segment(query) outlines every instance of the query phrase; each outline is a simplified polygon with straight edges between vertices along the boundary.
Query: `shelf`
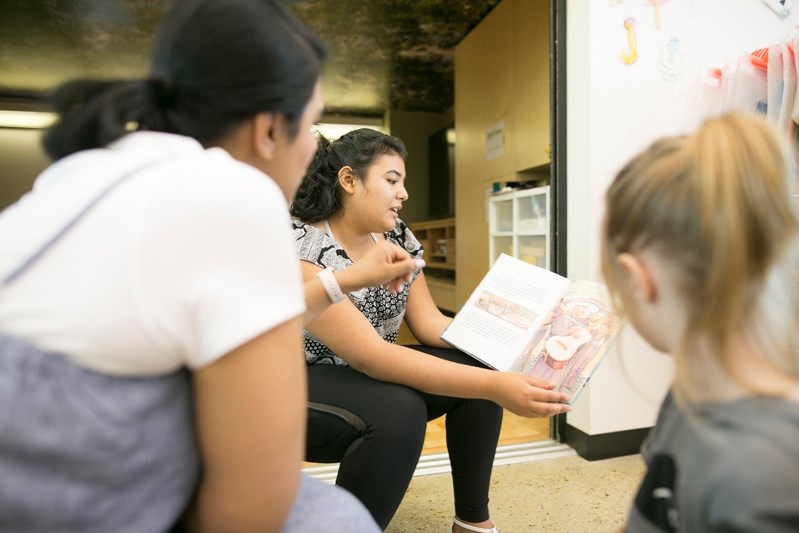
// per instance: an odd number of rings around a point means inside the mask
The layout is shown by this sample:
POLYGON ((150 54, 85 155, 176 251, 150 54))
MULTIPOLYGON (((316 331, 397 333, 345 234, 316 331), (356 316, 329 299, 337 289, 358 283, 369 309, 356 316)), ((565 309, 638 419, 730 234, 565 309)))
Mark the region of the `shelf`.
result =
POLYGON ((456 245, 455 218, 425 221, 409 224, 410 228, 424 249, 424 258, 427 264, 425 268, 427 272, 425 278, 436 306, 444 310, 455 312, 456 245))
POLYGON ((511 232, 498 233, 492 234, 495 236, 510 236, 514 235, 519 236, 545 236, 549 234, 549 232, 545 230, 541 230, 537 231, 520 231, 515 233, 511 232))
POLYGON ((425 279, 430 287, 442 287, 446 288, 450 287, 454 288, 455 284, 455 280, 446 280, 433 277, 428 277, 430 278, 425 279))
POLYGON ((432 260, 426 260, 426 268, 432 268, 446 270, 450 270, 454 271, 456 268, 455 262, 449 263, 451 262, 440 262, 432 260))
POLYGON ((507 192, 489 198, 489 262, 491 265, 502 252, 544 268, 550 269, 550 247, 549 186, 544 186, 507 192))
POLYGON ((447 218, 449 219, 434 220, 415 223, 410 224, 410 228, 424 249, 424 256, 428 264, 436 263, 455 264, 455 250, 456 246, 455 233, 455 218, 447 218))

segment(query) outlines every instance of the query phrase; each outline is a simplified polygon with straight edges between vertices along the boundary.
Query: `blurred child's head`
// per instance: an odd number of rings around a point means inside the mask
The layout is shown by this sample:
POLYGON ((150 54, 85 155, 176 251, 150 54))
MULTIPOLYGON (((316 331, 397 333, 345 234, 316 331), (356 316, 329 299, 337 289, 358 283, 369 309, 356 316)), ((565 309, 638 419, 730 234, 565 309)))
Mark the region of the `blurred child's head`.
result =
POLYGON ((690 371, 690 356, 700 348, 716 357, 718 362, 742 387, 754 389, 742 376, 736 376, 728 356, 731 339, 745 339, 747 344, 758 347, 776 368, 796 373, 796 355, 785 356, 785 349, 793 335, 796 318, 791 261, 795 256, 799 226, 794 196, 795 174, 794 161, 769 125, 761 117, 731 114, 707 120, 694 135, 661 139, 632 159, 618 174, 607 192, 602 241, 602 271, 617 307, 628 315, 632 324, 655 348, 675 353, 677 383, 690 371))

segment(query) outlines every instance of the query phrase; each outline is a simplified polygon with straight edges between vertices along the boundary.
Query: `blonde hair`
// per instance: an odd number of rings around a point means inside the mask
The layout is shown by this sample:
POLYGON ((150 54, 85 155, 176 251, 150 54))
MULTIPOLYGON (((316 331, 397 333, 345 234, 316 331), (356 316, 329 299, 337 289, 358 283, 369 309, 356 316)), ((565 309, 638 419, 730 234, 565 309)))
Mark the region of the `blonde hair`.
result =
POLYGON ((686 397, 694 397, 690 353, 699 346, 708 349, 731 379, 750 393, 774 393, 769 384, 757 383, 736 371, 730 356, 730 338, 741 333, 763 362, 794 379, 799 379, 799 359, 796 352, 797 300, 794 272, 799 227, 794 192, 796 175, 793 158, 764 119, 753 115, 731 114, 707 120, 694 135, 661 139, 631 160, 618 174, 607 192, 602 241, 602 271, 615 303, 621 311, 620 272, 616 259, 619 253, 652 250, 670 263, 685 306, 686 330, 675 355, 675 388, 686 397))

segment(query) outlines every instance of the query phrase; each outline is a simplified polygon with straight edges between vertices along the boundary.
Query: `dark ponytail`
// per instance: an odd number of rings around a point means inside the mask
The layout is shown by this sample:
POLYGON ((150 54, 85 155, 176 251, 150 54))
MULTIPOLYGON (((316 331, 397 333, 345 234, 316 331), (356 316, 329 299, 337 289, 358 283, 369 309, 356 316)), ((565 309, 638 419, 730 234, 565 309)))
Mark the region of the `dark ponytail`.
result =
POLYGON ((170 131, 164 109, 171 103, 172 97, 164 83, 159 80, 120 80, 104 81, 87 79, 69 82, 59 87, 51 97, 52 105, 61 118, 43 137, 43 145, 49 156, 55 160, 78 151, 104 146, 135 129, 144 129, 158 131, 170 131))
POLYGON ((62 85, 52 95, 53 104, 60 117, 59 122, 45 135, 43 143, 46 151, 54 160, 81 150, 102 147, 135 129, 175 133, 195 138, 205 146, 213 146, 235 127, 260 112, 276 112, 288 118, 290 137, 297 134, 300 119, 318 81, 327 52, 323 43, 303 25, 277 0, 178 0, 162 23, 154 44, 149 79, 117 81, 79 80, 62 85))
POLYGON ((337 186, 338 170, 343 166, 335 153, 330 150, 331 143, 323 135, 318 135, 318 147, 313 159, 308 168, 305 177, 299 186, 290 209, 291 215, 310 224, 327 218, 329 214, 338 212, 341 208, 341 195, 337 186))
POLYGON ((319 135, 319 146, 306 174, 296 193, 290 209, 291 215, 307 223, 312 223, 324 220, 342 209, 341 193, 338 184, 338 173, 341 168, 347 166, 351 167, 355 176, 363 181, 366 177, 369 168, 378 157, 387 154, 395 154, 406 160, 407 151, 402 140, 369 128, 362 128, 350 132, 332 142, 319 135))

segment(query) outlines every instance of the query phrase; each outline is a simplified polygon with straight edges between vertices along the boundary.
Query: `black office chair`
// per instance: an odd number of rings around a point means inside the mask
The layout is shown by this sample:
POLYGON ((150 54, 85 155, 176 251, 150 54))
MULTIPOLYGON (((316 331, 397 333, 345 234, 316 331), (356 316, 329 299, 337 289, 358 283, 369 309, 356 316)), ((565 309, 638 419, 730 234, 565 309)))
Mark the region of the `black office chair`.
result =
POLYGON ((366 430, 366 424, 360 417, 342 408, 314 402, 308 402, 308 428, 306 438, 306 461, 320 463, 333 463, 340 462, 346 454, 358 446, 361 442, 366 430))

